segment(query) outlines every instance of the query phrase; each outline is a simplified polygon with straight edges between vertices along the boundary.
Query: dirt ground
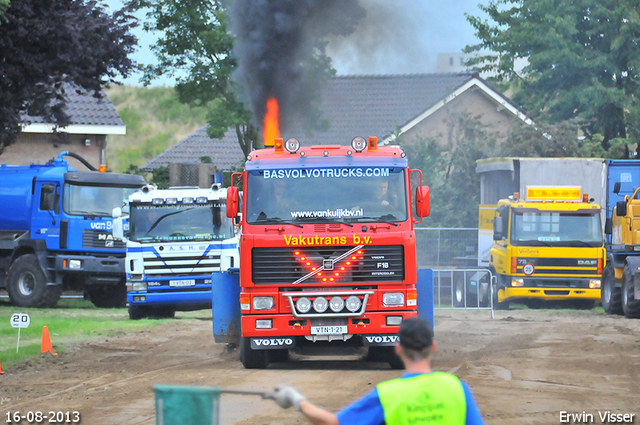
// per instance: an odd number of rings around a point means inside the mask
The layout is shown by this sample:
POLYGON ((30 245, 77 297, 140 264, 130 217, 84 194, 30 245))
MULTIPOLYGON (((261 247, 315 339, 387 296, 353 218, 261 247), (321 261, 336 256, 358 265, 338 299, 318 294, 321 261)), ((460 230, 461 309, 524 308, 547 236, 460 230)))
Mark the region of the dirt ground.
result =
MULTIPOLYGON (((295 357, 288 363, 275 363, 265 370, 245 370, 237 359, 238 353, 213 342, 211 322, 204 311, 201 319, 178 319, 158 327, 96 342, 77 345, 56 357, 48 356, 0 375, 0 423, 6 423, 7 412, 50 411, 79 411, 84 425, 155 424, 153 384, 213 386, 239 390, 267 390, 279 384, 293 385, 314 402, 332 410, 337 410, 374 388, 378 382, 399 376, 384 363, 367 363, 356 355, 345 357, 295 357)), ((469 384, 486 424, 560 424, 560 412, 594 414, 594 423, 602 423, 597 412, 636 414, 633 421, 640 424, 640 321, 605 315, 594 311, 532 310, 499 311, 492 320, 488 311, 436 310, 435 326, 438 350, 433 359, 434 369, 454 373, 469 384)), ((306 424, 297 411, 279 409, 273 402, 250 396, 224 395, 221 404, 221 424, 306 424)))

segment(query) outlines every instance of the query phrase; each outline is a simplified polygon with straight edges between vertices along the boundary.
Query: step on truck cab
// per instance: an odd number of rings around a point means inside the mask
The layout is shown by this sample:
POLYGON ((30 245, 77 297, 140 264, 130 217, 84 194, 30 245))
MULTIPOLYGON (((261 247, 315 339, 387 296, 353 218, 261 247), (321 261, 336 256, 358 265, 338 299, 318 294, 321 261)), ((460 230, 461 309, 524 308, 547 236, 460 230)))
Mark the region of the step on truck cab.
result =
MULTIPOLYGON (((272 360, 286 358, 290 349, 325 348, 338 346, 369 347, 370 358, 385 359, 394 367, 402 367, 398 358, 392 355, 401 321, 417 314, 415 233, 413 227, 417 217, 427 216, 429 211, 429 187, 422 186, 420 170, 410 170, 404 152, 398 147, 378 147, 376 137, 356 137, 350 146, 327 145, 301 147, 297 139, 276 139, 274 147, 253 151, 245 165, 245 172, 234 174, 233 179, 242 176, 242 232, 240 242, 240 293, 241 325, 240 357, 246 368, 264 368, 272 360), (420 182, 415 198, 417 213, 413 214, 410 180, 413 171, 420 182)), ((236 217, 240 204, 238 187, 229 187, 227 199, 229 217, 236 217)))
POLYGON ((232 219, 226 216, 226 199, 227 191, 215 183, 211 188, 177 187, 161 190, 152 185, 146 186, 129 197, 130 229, 126 242, 126 266, 129 309, 129 317, 134 320, 150 316, 163 317, 173 317, 176 310, 183 311, 211 308, 212 292, 212 274, 225 272, 230 268, 237 268, 239 264, 238 242, 239 236, 232 219))
POLYGON ((493 221, 493 246, 489 254, 490 269, 496 278, 493 291, 495 309, 507 308, 510 302, 519 299, 529 303, 544 300, 573 300, 574 308, 592 308, 600 298, 601 275, 605 264, 605 255, 600 206, 591 202, 586 194, 582 195, 580 186, 526 186, 524 200, 517 195, 499 201, 493 221))
POLYGON ((146 184, 141 176, 100 172, 76 154, 64 151, 45 165, 14 166, 3 164, 0 168, 0 288, 6 289, 13 305, 21 307, 51 307, 57 303, 63 289, 84 291, 97 307, 124 307, 126 300, 124 265, 125 245, 114 240, 112 233, 112 209, 121 208, 128 195, 146 184), (93 171, 77 171, 66 162, 65 156, 75 157, 93 171))

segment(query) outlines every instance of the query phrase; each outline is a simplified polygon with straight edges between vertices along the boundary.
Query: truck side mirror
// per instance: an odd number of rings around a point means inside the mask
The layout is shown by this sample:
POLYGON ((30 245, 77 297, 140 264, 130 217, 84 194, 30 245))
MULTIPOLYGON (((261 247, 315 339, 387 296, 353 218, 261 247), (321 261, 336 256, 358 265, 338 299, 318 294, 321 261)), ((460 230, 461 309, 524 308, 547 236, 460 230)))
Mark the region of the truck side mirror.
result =
POLYGON ((122 217, 118 217, 113 219, 112 224, 112 235, 115 240, 122 241, 124 238, 123 225, 123 221, 122 217))
POLYGON ((226 214, 228 218, 233 218, 238 215, 239 205, 239 191, 237 187, 232 186, 227 188, 226 207, 226 214))
POLYGON ((626 216, 627 214, 627 205, 626 201, 618 201, 616 204, 616 214, 620 217, 626 216))
POLYGON ((428 217, 430 213, 430 190, 429 186, 420 186, 416 188, 416 215, 420 217, 428 217))
POLYGON ((607 218, 605 221, 604 233, 608 235, 611 235, 612 233, 612 220, 611 218, 607 218))
POLYGON ((621 182, 615 182, 614 184, 613 193, 618 195, 621 189, 621 182))
POLYGON ((502 228, 503 224, 502 221, 502 217, 498 216, 493 218, 493 239, 494 241, 498 241, 502 240, 502 228))

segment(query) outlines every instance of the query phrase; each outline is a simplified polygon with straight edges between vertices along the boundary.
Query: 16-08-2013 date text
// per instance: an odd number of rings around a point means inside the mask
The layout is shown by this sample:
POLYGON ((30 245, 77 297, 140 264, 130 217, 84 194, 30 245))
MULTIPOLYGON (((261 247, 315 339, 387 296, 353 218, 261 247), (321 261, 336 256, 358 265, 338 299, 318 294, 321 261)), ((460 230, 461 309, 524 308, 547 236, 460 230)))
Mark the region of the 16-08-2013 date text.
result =
POLYGON ((80 411, 29 411, 25 412, 15 411, 6 413, 5 423, 10 424, 66 424, 79 423, 81 419, 80 411))

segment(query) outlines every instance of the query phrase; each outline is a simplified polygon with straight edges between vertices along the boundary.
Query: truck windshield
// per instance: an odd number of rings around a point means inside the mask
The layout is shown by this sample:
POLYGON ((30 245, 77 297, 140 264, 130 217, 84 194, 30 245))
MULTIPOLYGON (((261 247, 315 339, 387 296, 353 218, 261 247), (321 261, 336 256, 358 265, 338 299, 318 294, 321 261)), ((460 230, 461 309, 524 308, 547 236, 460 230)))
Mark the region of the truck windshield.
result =
POLYGON ((111 217, 113 208, 117 207, 122 208, 124 213, 128 213, 128 208, 124 203, 132 193, 139 189, 139 187, 131 188, 96 186, 87 186, 71 184, 65 184, 63 203, 64 212, 70 215, 96 216, 111 217))
POLYGON ((218 240, 224 240, 234 237, 235 233, 232 220, 226 217, 226 207, 225 203, 218 201, 214 203, 203 204, 169 205, 131 205, 131 211, 129 220, 130 228, 130 239, 134 241, 145 242, 199 241, 218 240))
POLYGON ((579 213, 575 211, 551 212, 535 211, 537 212, 526 211, 522 212, 514 211, 512 216, 511 231, 511 244, 515 246, 557 246, 574 247, 581 246, 598 247, 603 245, 602 229, 599 210, 587 213, 579 213))
POLYGON ((338 167, 334 168, 319 168, 264 170, 248 171, 247 192, 247 222, 254 224, 284 222, 298 223, 311 222, 362 222, 389 221, 394 222, 407 220, 408 215, 407 208, 406 177, 404 168, 376 167, 338 167))

